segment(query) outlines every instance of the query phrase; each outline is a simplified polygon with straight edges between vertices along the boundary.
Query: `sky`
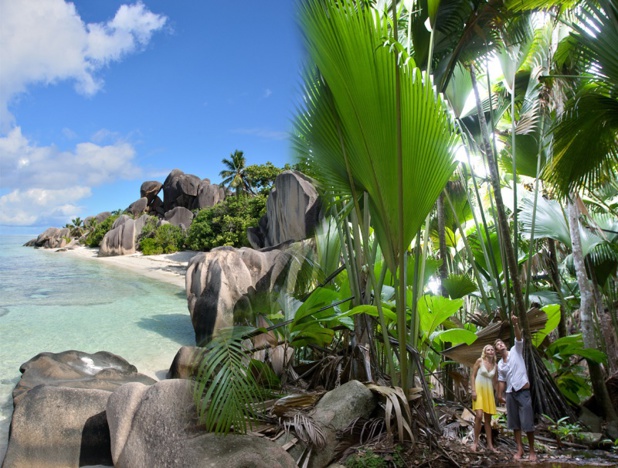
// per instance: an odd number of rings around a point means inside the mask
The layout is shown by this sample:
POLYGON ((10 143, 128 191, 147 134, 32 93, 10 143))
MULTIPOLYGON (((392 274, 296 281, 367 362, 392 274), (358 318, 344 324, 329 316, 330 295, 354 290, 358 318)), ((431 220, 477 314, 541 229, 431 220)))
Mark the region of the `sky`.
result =
POLYGON ((146 181, 164 181, 173 168, 219 183, 223 160, 237 150, 243 151, 248 165, 270 162, 279 167, 294 161, 288 136, 300 99, 303 52, 300 32, 295 16, 294 0, 146 0, 138 1, 96 0, 0 0, 0 234, 38 234, 49 227, 62 227, 75 218, 126 208, 140 197, 140 185, 146 181))

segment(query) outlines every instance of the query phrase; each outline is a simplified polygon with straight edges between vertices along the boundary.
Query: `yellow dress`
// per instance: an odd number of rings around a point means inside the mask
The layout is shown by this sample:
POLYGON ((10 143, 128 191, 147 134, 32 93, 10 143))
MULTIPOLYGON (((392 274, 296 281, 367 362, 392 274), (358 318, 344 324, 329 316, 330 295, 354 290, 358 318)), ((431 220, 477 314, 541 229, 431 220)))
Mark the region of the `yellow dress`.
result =
POLYGON ((496 408, 494 392, 493 380, 496 370, 496 366, 489 372, 485 367, 484 362, 481 362, 476 377, 475 381, 476 399, 473 403, 473 410, 481 409, 485 413, 493 415, 496 414, 496 408))

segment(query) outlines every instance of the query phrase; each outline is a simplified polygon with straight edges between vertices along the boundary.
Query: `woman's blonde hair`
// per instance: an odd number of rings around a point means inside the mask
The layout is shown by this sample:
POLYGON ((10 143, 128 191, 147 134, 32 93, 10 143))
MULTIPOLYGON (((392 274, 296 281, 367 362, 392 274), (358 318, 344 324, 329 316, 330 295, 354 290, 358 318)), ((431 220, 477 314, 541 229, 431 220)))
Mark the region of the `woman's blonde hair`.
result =
MULTIPOLYGON (((491 348, 495 350, 494 346, 490 345, 492 344, 488 344, 483 347, 481 355, 481 359, 485 359, 487 358, 486 351, 487 348, 491 348)), ((489 359, 487 359, 494 363, 495 359, 495 353, 491 360, 489 359)))

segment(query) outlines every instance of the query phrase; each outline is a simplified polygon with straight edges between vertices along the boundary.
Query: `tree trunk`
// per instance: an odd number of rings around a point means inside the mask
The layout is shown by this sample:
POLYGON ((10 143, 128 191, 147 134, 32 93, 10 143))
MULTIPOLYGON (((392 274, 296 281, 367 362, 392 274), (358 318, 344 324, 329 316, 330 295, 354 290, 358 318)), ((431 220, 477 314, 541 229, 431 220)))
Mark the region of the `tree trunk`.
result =
MULTIPOLYGON (((585 348, 598 349, 594 328, 594 318, 595 308, 593 291, 586 273, 579 229, 579 211, 575 203, 575 196, 572 195, 568 205, 569 224, 572 247, 573 262, 580 291, 580 316, 582 336, 585 348)), ((603 411, 605 419, 609 421, 616 420, 617 418, 605 384, 605 377, 599 364, 587 359, 593 391, 596 398, 603 411)))
MULTIPOLYGON (((555 289, 559 294, 561 291, 561 280, 558 267, 557 255, 555 241, 548 237, 548 244, 550 260, 550 275, 555 289)), ((561 301, 560 306, 560 321, 558 327, 558 334, 560 338, 567 336, 565 309, 562 299, 561 301)))
POLYGON ((508 270, 511 276, 513 290, 512 292, 515 305, 514 313, 519 317, 524 337, 525 360, 529 377, 534 409, 537 414, 546 414, 556 420, 566 415, 572 416, 573 412, 566 402, 544 364, 538 352, 532 345, 531 335, 519 276, 517 259, 512 242, 504 203, 502 198, 498 168, 489 137, 489 131, 482 107, 474 68, 471 64, 470 69, 471 78, 483 141, 483 146, 488 162, 489 172, 498 218, 498 230, 505 253, 508 270))
POLYGON ((477 111, 483 139, 483 148, 488 161, 490 180, 493 191, 498 220, 498 230, 505 253, 508 268, 511 274, 515 307, 514 313, 519 317, 525 340, 530 343, 531 336, 525 308, 520 278, 518 271, 518 265, 516 256, 511 238, 509 224, 506 214, 506 211, 501 192, 500 181, 496 160, 494 156, 487 125, 480 98, 476 76, 473 65, 471 65, 470 70, 472 85, 475 95, 477 111))

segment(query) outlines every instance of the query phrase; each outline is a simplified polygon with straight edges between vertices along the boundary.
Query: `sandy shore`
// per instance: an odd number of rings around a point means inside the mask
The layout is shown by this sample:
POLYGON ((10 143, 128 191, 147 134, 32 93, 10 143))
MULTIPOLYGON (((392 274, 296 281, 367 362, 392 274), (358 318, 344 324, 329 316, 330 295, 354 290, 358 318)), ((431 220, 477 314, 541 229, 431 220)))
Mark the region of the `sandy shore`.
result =
POLYGON ((168 254, 144 256, 141 252, 131 255, 107 257, 98 257, 98 248, 76 247, 78 248, 63 250, 64 253, 109 264, 109 265, 129 270, 133 273, 178 286, 180 288, 185 289, 185 275, 189 260, 199 252, 189 251, 185 251, 168 254))

